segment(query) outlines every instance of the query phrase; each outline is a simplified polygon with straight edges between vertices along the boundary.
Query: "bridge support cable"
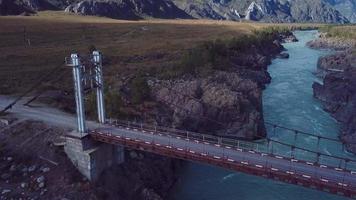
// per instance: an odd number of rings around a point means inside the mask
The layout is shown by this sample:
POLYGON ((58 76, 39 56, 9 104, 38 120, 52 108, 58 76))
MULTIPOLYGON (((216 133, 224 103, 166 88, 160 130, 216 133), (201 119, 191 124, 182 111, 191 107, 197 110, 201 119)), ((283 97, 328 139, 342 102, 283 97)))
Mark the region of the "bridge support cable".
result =
MULTIPOLYGON (((39 98, 45 91, 46 90, 42 90, 40 91, 33 97, 22 105, 27 106, 28 106, 33 102, 39 98)), ((58 79, 47 81, 52 84, 53 84, 58 82, 62 80, 62 78, 66 76, 68 71, 64 71, 58 75, 57 78, 58 79)))
POLYGON ((44 82, 53 74, 54 74, 59 70, 62 65, 63 67, 64 62, 61 63, 57 65, 49 71, 48 72, 43 74, 37 79, 38 81, 29 88, 23 93, 19 96, 7 106, 0 111, 0 115, 4 114, 6 111, 10 109, 24 97, 41 85, 44 82))

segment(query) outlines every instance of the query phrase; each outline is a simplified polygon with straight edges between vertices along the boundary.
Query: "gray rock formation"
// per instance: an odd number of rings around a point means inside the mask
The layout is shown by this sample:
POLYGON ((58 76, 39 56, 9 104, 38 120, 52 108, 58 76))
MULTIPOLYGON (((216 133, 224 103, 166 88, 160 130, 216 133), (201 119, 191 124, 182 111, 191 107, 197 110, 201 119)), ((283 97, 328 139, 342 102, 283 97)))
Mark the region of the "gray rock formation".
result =
POLYGON ((347 17, 350 22, 355 23, 356 23, 356 1, 354 0, 328 0, 328 2, 332 5, 334 9, 338 10, 339 12, 343 14, 343 16, 347 17))
POLYGON ((11 0, 0 0, 0 15, 17 15, 25 13, 31 14, 41 10, 57 10, 64 9, 65 6, 69 4, 70 3, 66 0, 15 0, 17 1, 11 0))
POLYGON ((326 111, 330 112, 337 120, 341 122, 343 126, 342 128, 341 137, 342 141, 346 144, 349 150, 356 153, 356 58, 355 49, 348 49, 348 50, 324 57, 319 60, 317 73, 322 77, 324 77, 323 84, 314 82, 313 86, 314 96, 323 102, 323 104, 326 111))
POLYGON ((164 0, 84 0, 72 4, 65 9, 66 12, 72 12, 84 15, 91 15, 104 16, 117 19, 138 19, 150 17, 171 19, 178 18, 191 18, 188 14, 176 7, 172 2, 164 0))
POLYGON ((319 38, 308 42, 307 45, 312 48, 317 49, 331 49, 339 51, 343 51, 354 47, 356 44, 356 40, 346 41, 344 39, 338 38, 327 38, 325 35, 325 33, 322 33, 319 38))
POLYGON ((0 15, 15 15, 24 12, 35 12, 39 10, 64 10, 85 15, 93 15, 104 16, 119 19, 163 18, 198 18, 222 20, 239 20, 244 19, 267 22, 312 22, 335 23, 346 23, 350 21, 340 13, 341 12, 351 20, 355 17, 354 4, 351 0, 286 0, 189 0, 19 0, 15 1, 9 0, 0 0, 0 15), (334 10, 334 7, 341 11, 334 10))
POLYGON ((285 48, 279 43, 289 36, 282 37, 277 34, 274 40, 266 42, 265 45, 248 47, 246 51, 235 54, 231 54, 229 70, 215 70, 207 76, 194 76, 188 75, 172 80, 160 80, 153 78, 149 81, 151 88, 151 95, 160 107, 160 113, 164 113, 165 117, 157 120, 158 124, 171 125, 178 128, 183 129, 234 138, 240 138, 252 140, 265 137, 266 133, 263 117, 262 95, 262 91, 265 86, 271 79, 267 71, 267 67, 270 63, 272 58, 279 54, 285 48))
POLYGON ((206 1, 186 0, 172 0, 179 8, 183 10, 188 14, 195 18, 213 19, 220 20, 240 20, 242 17, 241 13, 239 12, 237 8, 229 6, 224 2, 226 1, 206 1))
POLYGON ((183 127, 187 129, 212 133, 223 136, 248 139, 252 140, 260 137, 264 137, 266 132, 264 127, 262 109, 262 92, 257 83, 249 79, 243 77, 237 73, 223 72, 218 72, 206 78, 192 79, 182 79, 174 81, 164 81, 160 82, 154 86, 154 95, 157 101, 169 106, 172 112, 172 122, 175 127, 183 127))
POLYGON ((243 17, 248 20, 271 22, 315 22, 338 23, 347 23, 348 19, 344 17, 341 13, 336 10, 325 0, 292 0, 294 1, 286 0, 228 0, 220 1, 216 0, 214 1, 180 0, 173 0, 178 6, 189 14, 197 18, 227 19, 226 15, 232 16, 236 13, 238 13, 238 17, 233 17, 229 19, 238 20, 243 17))

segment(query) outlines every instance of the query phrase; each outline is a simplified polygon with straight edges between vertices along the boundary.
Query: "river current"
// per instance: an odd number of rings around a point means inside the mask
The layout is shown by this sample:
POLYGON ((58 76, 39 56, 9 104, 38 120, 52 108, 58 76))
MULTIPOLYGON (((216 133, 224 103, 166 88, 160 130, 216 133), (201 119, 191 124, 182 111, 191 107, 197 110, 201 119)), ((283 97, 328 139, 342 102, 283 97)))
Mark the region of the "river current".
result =
MULTIPOLYGON (((306 45, 307 42, 315 38, 317 33, 316 31, 296 31, 295 34, 300 42, 283 44, 290 55, 290 59, 274 59, 268 70, 272 77, 272 81, 263 92, 263 98, 264 116, 266 121, 311 133, 328 137, 337 138, 340 127, 338 123, 326 112, 322 108, 320 102, 313 97, 312 85, 314 81, 319 81, 313 73, 316 69, 317 62, 319 57, 325 55, 330 52, 310 49, 306 45)), ((305 200, 342 200, 346 198, 298 186, 283 183, 241 173, 231 171, 216 167, 194 163, 189 163, 182 172, 180 181, 174 189, 171 199, 176 200, 305 200)), ((342 145, 331 142, 321 142, 319 148, 323 153, 347 157, 351 157, 356 158, 343 150, 342 145)), ((293 142, 294 136, 286 134, 281 134, 277 131, 273 131, 271 127, 268 127, 268 137, 288 143, 293 142)), ((297 141, 297 145, 303 147, 316 147, 317 140, 312 137, 300 137, 297 141)), ((281 147, 276 146, 274 151, 287 153, 288 150, 281 147)))

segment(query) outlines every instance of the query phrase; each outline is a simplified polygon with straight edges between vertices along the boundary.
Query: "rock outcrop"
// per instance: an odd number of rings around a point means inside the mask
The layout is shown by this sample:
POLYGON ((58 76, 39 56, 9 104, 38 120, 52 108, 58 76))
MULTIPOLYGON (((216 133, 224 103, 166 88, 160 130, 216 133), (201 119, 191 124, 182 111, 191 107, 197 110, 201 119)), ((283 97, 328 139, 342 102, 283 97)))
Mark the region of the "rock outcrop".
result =
POLYGON ((355 23, 356 21, 356 1, 352 0, 327 0, 333 7, 333 8, 337 10, 345 16, 351 23, 355 23))
MULTIPOLYGON (((331 113, 334 118, 341 122, 342 128, 340 135, 341 140, 345 143, 349 151, 356 153, 356 79, 356 48, 349 48, 349 49, 330 55, 320 58, 318 64, 317 75, 323 78, 323 84, 315 82, 313 85, 314 96, 322 102, 325 110, 331 113)), ((328 43, 319 46, 324 46, 333 47, 337 49, 345 48, 346 45, 341 45, 338 43, 326 42, 328 43)), ((327 40, 325 37, 323 40, 319 40, 318 42, 327 40)), ((348 42, 352 44, 352 41, 348 42)))
POLYGON ((248 139, 252 140, 257 138, 264 137, 266 132, 264 127, 262 111, 262 91, 258 84, 252 80, 242 76, 237 73, 219 72, 215 72, 217 73, 206 78, 192 79, 181 79, 174 81, 162 81, 153 86, 155 98, 164 105, 168 106, 172 116, 171 120, 175 127, 184 127, 185 129, 212 133, 223 136, 248 139))
POLYGON ((208 1, 176 0, 172 0, 178 7, 186 12, 186 13, 195 18, 201 19, 201 18, 205 19, 226 20, 231 20, 236 21, 240 20, 244 17, 243 16, 239 10, 235 7, 228 6, 225 1, 208 1))
POLYGON ((85 0, 72 4, 65 9, 66 12, 72 12, 84 15, 92 15, 103 16, 118 19, 140 19, 149 17, 158 18, 170 19, 181 18, 192 18, 187 14, 183 11, 176 7, 172 2, 164 0, 124 0, 120 1, 114 0, 106 0, 102 1, 94 0, 85 0))
POLYGON ((153 97, 161 107, 159 110, 168 116, 158 120, 158 124, 171 125, 178 128, 234 138, 241 138, 251 140, 265 137, 266 133, 263 116, 262 95, 262 91, 266 85, 272 80, 267 71, 267 67, 270 63, 272 58, 276 56, 284 49, 280 42, 281 38, 286 38, 277 36, 275 40, 262 47, 251 46, 248 51, 235 55, 230 58, 231 62, 231 67, 229 71, 218 70, 214 70, 210 75, 197 77, 188 75, 177 79, 169 80, 161 80, 153 79, 149 81, 153 97))
POLYGON ((339 51, 343 51, 354 47, 356 45, 356 41, 354 40, 349 40, 345 41, 345 39, 339 38, 329 38, 325 36, 327 35, 323 33, 321 34, 320 34, 319 38, 316 39, 308 42, 307 44, 310 48, 319 49, 331 49, 339 51))
POLYGON ((0 15, 13 15, 28 14, 32 14, 38 11, 43 10, 56 10, 63 9, 63 5, 65 5, 67 1, 63 0, 15 0, 17 1, 11 0, 0 0, 0 15))
POLYGON ((325 0, 294 0, 292 1, 280 0, 220 0, 210 1, 184 0, 173 0, 174 3, 180 8, 185 11, 190 15, 196 18, 224 19, 231 20, 238 20, 242 19, 267 22, 316 22, 339 23, 347 23, 349 20, 336 10, 325 0))

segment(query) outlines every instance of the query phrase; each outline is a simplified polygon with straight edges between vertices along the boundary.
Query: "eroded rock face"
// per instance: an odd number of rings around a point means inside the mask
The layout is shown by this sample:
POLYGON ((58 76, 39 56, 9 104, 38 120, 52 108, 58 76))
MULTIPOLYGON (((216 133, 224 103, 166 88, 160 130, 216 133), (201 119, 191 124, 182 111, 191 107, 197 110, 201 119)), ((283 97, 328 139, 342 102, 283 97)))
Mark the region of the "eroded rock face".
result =
POLYGON ((347 146, 350 151, 356 153, 356 55, 354 49, 351 49, 341 52, 321 58, 320 59, 318 65, 318 74, 323 77, 324 77, 323 84, 315 83, 313 85, 314 96, 323 102, 323 104, 326 111, 330 112, 335 118, 343 124, 343 127, 340 135, 342 140, 347 146))
POLYGON ((317 66, 317 76, 324 78, 327 73, 330 72, 342 72, 345 70, 352 68, 354 56, 352 55, 354 51, 350 49, 345 51, 335 53, 335 54, 330 55, 319 58, 317 66))
POLYGON ((122 1, 114 0, 104 0, 100 1, 96 0, 83 0, 72 4, 65 9, 66 12, 72 12, 84 15, 91 15, 104 16, 117 19, 141 19, 146 17, 163 18, 167 18, 171 19, 178 18, 192 18, 187 14, 183 11, 176 7, 172 2, 163 0, 120 0, 122 1))
POLYGON ((160 119, 159 123, 165 123, 169 122, 174 126, 178 128, 229 137, 247 139, 251 140, 265 137, 266 133, 263 117, 262 92, 266 84, 270 83, 271 78, 267 71, 267 67, 270 63, 272 58, 279 54, 284 49, 280 42, 285 37, 281 37, 262 47, 251 47, 248 51, 231 56, 231 69, 227 71, 214 70, 209 76, 186 76, 178 79, 170 80, 151 80, 152 97, 162 106, 161 110, 167 115, 167 119, 160 119))
POLYGON ((353 41, 346 41, 342 39, 334 38, 326 38, 325 34, 321 34, 319 38, 311 41, 306 44, 311 48, 318 49, 333 49, 339 51, 343 51, 351 48, 355 46, 356 44, 356 43, 353 39, 353 41))
POLYGON ((154 95, 158 101, 171 108, 173 125, 177 127, 185 127, 186 129, 211 133, 223 136, 250 139, 255 139, 258 137, 264 137, 266 133, 263 121, 262 106, 262 91, 258 84, 250 79, 243 77, 237 73, 222 72, 219 72, 206 78, 180 80, 172 81, 162 81, 154 85, 154 95))
POLYGON ((18 15, 27 12, 32 13, 33 11, 26 7, 26 4, 16 2, 12 0, 0 0, 0 15, 18 15))

